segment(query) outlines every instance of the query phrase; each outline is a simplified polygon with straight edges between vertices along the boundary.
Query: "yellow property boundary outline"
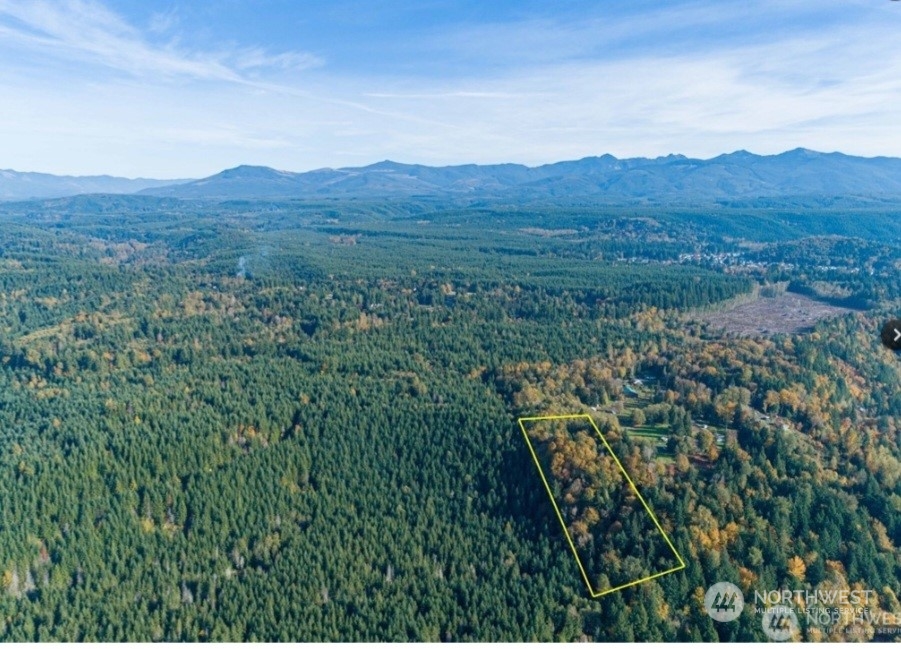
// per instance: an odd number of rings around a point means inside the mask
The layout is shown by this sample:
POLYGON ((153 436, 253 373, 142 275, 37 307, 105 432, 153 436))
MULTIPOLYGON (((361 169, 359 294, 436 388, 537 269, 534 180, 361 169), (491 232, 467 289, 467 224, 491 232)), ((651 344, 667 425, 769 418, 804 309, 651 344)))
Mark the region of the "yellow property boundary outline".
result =
POLYGON ((525 438, 531 454, 571 549, 576 560, 584 580, 592 597, 596 598, 676 572, 686 567, 685 562, 669 538, 651 509, 638 490, 635 484, 589 414, 576 414, 527 417, 518 418, 518 422, 525 438), (652 575, 610 588, 601 592, 596 592, 593 587, 565 523, 561 512, 554 498, 553 493, 529 438, 524 422, 558 420, 566 419, 587 419, 616 463, 634 493, 642 504, 669 547, 679 562, 678 566, 652 575))

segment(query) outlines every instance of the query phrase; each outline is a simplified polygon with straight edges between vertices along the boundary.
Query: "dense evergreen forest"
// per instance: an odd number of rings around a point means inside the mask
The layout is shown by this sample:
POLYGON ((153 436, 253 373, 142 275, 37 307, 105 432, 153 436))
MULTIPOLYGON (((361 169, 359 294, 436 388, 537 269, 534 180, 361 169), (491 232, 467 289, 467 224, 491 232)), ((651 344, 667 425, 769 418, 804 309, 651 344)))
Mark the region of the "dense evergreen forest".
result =
MULTIPOLYGON (((688 208, 368 202, 196 202, 154 198, 89 196, 0 206, 0 633, 6 640, 764 640, 759 615, 750 604, 735 622, 715 623, 703 610, 704 591, 715 582, 732 581, 744 590, 859 587, 877 592, 871 609, 901 614, 901 358, 879 345, 881 322, 901 313, 901 251, 896 214, 882 210, 721 206, 688 208), (685 569, 597 599, 590 596, 516 422, 519 416, 590 413, 685 560, 685 569), (710 326, 705 315, 785 289, 849 310, 804 331, 740 337, 710 326)), ((604 486, 611 466, 595 466, 575 453, 585 478, 569 491, 580 542, 596 567, 631 576, 666 564, 665 547, 650 541, 630 503, 604 486), (587 501, 602 493, 619 501, 605 508, 587 501)), ((801 618, 801 639, 880 638, 877 627, 845 619, 822 628, 801 618)))

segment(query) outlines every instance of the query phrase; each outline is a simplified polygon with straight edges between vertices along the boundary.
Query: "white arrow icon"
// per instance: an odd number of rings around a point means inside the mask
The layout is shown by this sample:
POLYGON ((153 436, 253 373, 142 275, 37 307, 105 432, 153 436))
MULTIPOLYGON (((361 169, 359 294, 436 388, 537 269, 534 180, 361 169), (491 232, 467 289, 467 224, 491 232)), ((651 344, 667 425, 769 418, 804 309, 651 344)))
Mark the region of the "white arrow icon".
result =
POLYGON ((893 342, 898 342, 901 338, 901 332, 898 328, 894 328, 893 330, 895 334, 895 336, 893 340, 893 342))

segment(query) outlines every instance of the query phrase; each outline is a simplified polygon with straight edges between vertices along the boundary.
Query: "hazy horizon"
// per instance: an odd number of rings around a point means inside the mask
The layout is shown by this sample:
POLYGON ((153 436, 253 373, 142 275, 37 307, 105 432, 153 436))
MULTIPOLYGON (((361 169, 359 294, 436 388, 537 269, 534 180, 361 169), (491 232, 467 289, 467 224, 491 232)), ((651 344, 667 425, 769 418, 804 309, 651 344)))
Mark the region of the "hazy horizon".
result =
POLYGON ((439 168, 471 165, 486 166, 511 164, 535 168, 543 166, 586 159, 599 158, 610 155, 619 160, 636 159, 645 159, 652 160, 676 157, 707 162, 723 156, 745 153, 760 157, 772 157, 786 154, 793 151, 802 150, 821 155, 831 155, 835 154, 866 159, 888 158, 901 159, 901 155, 897 156, 860 156, 837 150, 817 150, 806 147, 796 147, 792 149, 763 154, 743 149, 722 152, 703 158, 690 156, 677 152, 662 153, 657 155, 626 157, 607 152, 587 155, 577 159, 566 159, 551 160, 529 164, 511 160, 489 163, 462 162, 449 164, 429 164, 415 161, 399 160, 384 158, 356 165, 349 165, 341 167, 322 166, 299 169, 286 169, 263 163, 257 164, 240 163, 233 166, 221 168, 205 176, 160 177, 142 176, 124 176, 111 171, 95 174, 76 175, 72 174, 53 174, 42 170, 7 168, 0 169, 0 173, 9 172, 24 174, 42 174, 63 177, 109 177, 133 180, 162 180, 181 181, 200 180, 226 171, 243 167, 267 168, 279 172, 294 174, 302 174, 322 170, 335 169, 364 168, 386 162, 408 166, 423 166, 439 168))

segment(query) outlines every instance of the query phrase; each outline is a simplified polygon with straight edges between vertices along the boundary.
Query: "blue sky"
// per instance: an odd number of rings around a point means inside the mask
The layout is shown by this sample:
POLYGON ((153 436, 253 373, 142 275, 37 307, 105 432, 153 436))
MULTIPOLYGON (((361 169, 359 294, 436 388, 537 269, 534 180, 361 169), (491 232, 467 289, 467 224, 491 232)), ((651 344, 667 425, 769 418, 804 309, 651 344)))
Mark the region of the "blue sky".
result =
POLYGON ((535 164, 609 153, 621 157, 662 155, 673 152, 704 158, 739 149, 771 154, 800 146, 869 156, 901 154, 901 2, 886 0, 628 0, 536 2, 527 0, 390 2, 385 0, 273 1, 226 0, 178 2, 71 0, 0 1, 0 168, 68 174, 101 174, 168 178, 205 176, 239 164, 261 164, 289 170, 362 165, 385 159, 430 164, 513 162, 535 164))

